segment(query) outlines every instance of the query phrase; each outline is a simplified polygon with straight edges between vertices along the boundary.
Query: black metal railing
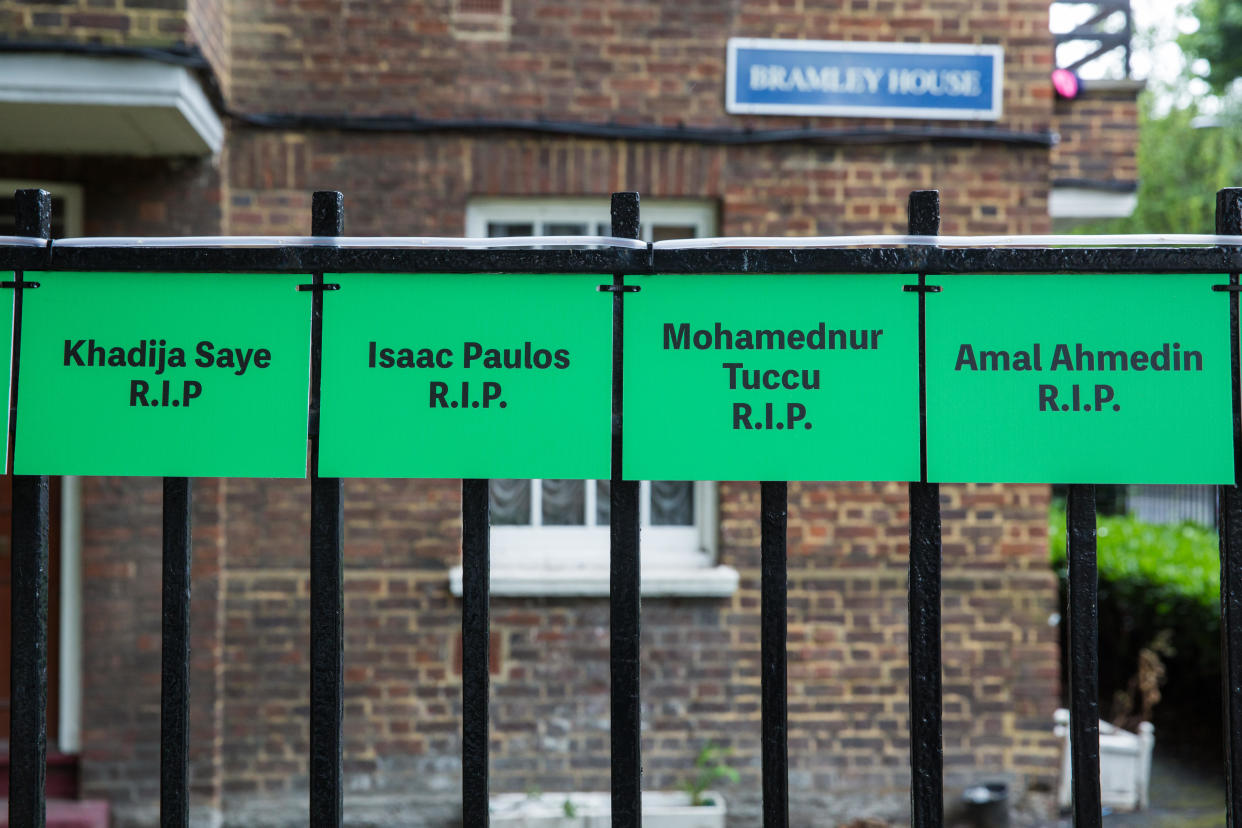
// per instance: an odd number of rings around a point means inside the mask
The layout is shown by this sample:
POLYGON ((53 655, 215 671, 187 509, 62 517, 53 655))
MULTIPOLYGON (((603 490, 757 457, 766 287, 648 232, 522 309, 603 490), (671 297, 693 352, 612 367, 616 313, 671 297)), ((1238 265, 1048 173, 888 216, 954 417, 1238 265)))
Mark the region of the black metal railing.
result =
MULTIPOLYGON (((941 522, 939 484, 927 480, 925 311, 935 273, 1223 273, 1230 311, 1235 469, 1242 470, 1242 386, 1239 382, 1239 277, 1242 249, 1228 244, 1169 248, 939 247, 929 242, 888 246, 667 249, 651 246, 580 249, 451 249, 331 244, 322 240, 344 232, 343 199, 339 193, 315 193, 311 232, 321 240, 262 246, 186 242, 180 247, 106 244, 79 246, 45 243, 50 231, 49 194, 27 189, 17 194, 17 225, 25 240, 0 241, 0 270, 16 272, 4 286, 16 291, 10 442, 21 425, 16 422, 22 299, 26 271, 279 272, 310 274, 312 372, 308 424, 312 480, 310 533, 311 631, 309 823, 314 827, 342 825, 343 481, 317 475, 321 348, 327 274, 350 272, 458 273, 475 272, 611 274, 613 337, 611 524, 611 679, 612 825, 635 828, 641 819, 639 484, 621 478, 623 317, 628 276, 658 273, 910 273, 919 308, 920 479, 909 483, 910 527, 909 618, 911 796, 913 825, 940 826, 944 821, 941 664, 941 522)), ((15 828, 41 828, 45 822, 48 522, 48 477, 17 476, 12 489, 12 709, 10 823, 15 828)), ((1098 661, 1094 486, 1077 484, 1069 488, 1067 530, 1070 567, 1069 640, 1074 825, 1099 825, 1098 661)), ((164 480, 161 825, 188 825, 188 653, 191 480, 176 476, 164 480)), ((470 478, 462 481, 463 568, 462 804, 464 823, 472 828, 488 825, 489 575, 488 481, 470 478)), ((786 482, 761 483, 761 550, 762 777, 764 826, 788 826, 786 482)), ((1230 826, 1242 804, 1242 497, 1236 481, 1219 487, 1227 790, 1230 826)), ((937 192, 920 190, 909 198, 910 234, 933 236, 940 230, 937 192)), ((614 194, 611 223, 618 237, 638 237, 638 194, 614 194)), ((1218 234, 1235 235, 1242 231, 1242 189, 1229 189, 1218 197, 1218 234)))

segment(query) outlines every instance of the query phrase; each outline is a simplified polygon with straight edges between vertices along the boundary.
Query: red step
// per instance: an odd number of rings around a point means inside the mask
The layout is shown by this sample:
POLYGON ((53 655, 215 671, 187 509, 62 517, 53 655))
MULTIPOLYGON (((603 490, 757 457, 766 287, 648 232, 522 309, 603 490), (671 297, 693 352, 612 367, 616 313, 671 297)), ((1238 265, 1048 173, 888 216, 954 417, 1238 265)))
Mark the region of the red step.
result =
MULTIPOLYGON (((47 813, 46 828, 109 828, 109 806, 106 800, 79 800, 49 799, 47 803, 47 813)), ((8 828, 8 809, 6 800, 0 800, 0 828, 8 828)))
MULTIPOLYGON (((50 750, 47 756, 46 783, 46 796, 50 799, 74 800, 79 794, 79 756, 75 754, 66 754, 50 750)), ((0 752, 0 797, 7 797, 9 790, 9 755, 6 749, 0 752)))

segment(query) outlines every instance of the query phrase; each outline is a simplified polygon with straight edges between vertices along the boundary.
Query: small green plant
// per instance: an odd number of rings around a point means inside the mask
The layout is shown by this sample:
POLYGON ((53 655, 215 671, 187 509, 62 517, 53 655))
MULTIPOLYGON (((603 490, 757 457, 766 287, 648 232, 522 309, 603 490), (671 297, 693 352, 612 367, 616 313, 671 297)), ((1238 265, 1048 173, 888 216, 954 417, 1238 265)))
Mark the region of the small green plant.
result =
POLYGON ((562 804, 562 808, 564 816, 571 819, 577 817, 577 808, 570 798, 567 797, 562 804))
POLYGON ((733 752, 731 747, 722 747, 709 742, 700 751, 695 760, 695 771, 683 783, 681 788, 689 794, 692 806, 703 806, 713 804, 704 798, 704 793, 723 780, 733 784, 739 781, 739 772, 727 765, 725 759, 733 752))

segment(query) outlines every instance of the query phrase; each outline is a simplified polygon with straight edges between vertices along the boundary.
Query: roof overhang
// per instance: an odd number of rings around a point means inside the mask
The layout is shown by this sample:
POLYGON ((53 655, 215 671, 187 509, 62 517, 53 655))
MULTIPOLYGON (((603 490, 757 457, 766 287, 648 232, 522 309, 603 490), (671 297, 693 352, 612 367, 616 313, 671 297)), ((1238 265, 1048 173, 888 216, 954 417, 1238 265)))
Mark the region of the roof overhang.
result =
POLYGON ((223 146, 224 126, 194 73, 186 67, 145 58, 88 56, 54 53, 0 53, 0 151, 16 153, 114 155, 131 156, 199 156, 215 154, 223 146))

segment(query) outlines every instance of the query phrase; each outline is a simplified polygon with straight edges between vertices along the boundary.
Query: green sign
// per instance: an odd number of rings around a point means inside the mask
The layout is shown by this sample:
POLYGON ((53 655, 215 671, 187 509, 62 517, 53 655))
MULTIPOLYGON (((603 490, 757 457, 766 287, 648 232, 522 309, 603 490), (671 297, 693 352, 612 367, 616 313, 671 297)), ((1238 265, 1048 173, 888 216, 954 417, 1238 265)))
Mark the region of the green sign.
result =
POLYGON ((409 274, 338 274, 331 278, 342 286, 325 296, 323 347, 320 473, 330 477, 483 477, 588 479, 609 477, 611 418, 611 295, 596 290, 607 277, 585 275, 409 274))
POLYGON ((902 290, 914 277, 899 275, 657 275, 627 278, 641 290, 625 296, 625 326, 623 475, 629 479, 698 480, 917 480, 919 470, 917 296, 902 290))
POLYGON ((1211 289, 1227 279, 1219 275, 1013 275, 929 276, 943 291, 927 298, 927 430, 929 479, 937 481, 1216 484, 1233 481, 1229 311, 1226 295, 1211 289))
POLYGON ((298 477, 305 475, 309 356, 310 294, 295 290, 310 277, 297 275, 88 273, 44 272, 26 274, 42 286, 24 293, 15 470, 19 474, 298 477))

